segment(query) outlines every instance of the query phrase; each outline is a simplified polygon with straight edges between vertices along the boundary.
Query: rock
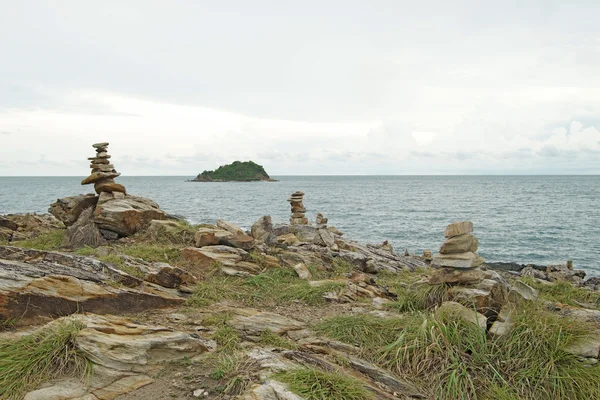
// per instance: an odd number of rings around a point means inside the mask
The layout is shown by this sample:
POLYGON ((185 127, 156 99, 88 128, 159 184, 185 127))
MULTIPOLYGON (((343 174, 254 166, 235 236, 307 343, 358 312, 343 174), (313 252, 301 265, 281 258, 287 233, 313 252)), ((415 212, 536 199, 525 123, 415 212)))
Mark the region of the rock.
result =
POLYGON ((51 205, 48 211, 67 226, 74 224, 78 219, 83 210, 95 207, 98 201, 98 197, 92 194, 85 195, 82 195, 67 197, 59 199, 51 205))
POLYGON ((473 284, 478 283, 492 275, 486 271, 482 271, 480 268, 464 269, 442 268, 434 272, 434 273, 429 279, 429 284, 433 285, 445 283, 450 284, 473 284))
POLYGON ((293 393, 282 383, 272 380, 267 380, 265 383, 254 386, 241 396, 241 400, 304 400, 303 398, 293 393))
POLYGON ((17 230, 19 227, 19 225, 15 222, 5 217, 0 216, 0 228, 5 228, 11 231, 17 230))
POLYGON ((294 245, 300 242, 300 241, 296 236, 296 235, 292 233, 289 233, 284 235, 278 236, 275 241, 279 244, 290 245, 288 246, 294 245))
POLYGON ((144 280, 148 282, 154 283, 166 288, 178 288, 182 285, 190 285, 197 282, 197 278, 186 271, 180 268, 172 266, 166 263, 156 262, 144 267, 144 280))
POLYGON ((245 232, 238 226, 232 223, 225 221, 221 220, 217 220, 216 224, 217 226, 218 227, 235 235, 245 235, 245 232))
POLYGON ((309 280, 312 278, 312 274, 304 263, 298 263, 293 267, 296 272, 301 279, 309 280))
POLYGON ((197 389, 193 391, 192 395, 197 398, 199 398, 203 396, 209 394, 204 390, 206 389, 197 389))
POLYGON ((96 172, 92 173, 80 183, 83 185, 90 184, 98 182, 102 180, 109 179, 113 179, 121 175, 120 173, 114 172, 96 172))
POLYGON ((440 254, 450 254, 471 252, 475 253, 478 248, 478 239, 472 234, 462 234, 462 235, 450 237, 444 242, 440 250, 440 254))
POLYGON ((245 250, 251 250, 255 245, 255 241, 253 237, 245 234, 235 234, 230 236, 229 236, 222 239, 222 243, 233 247, 245 250))
POLYGON ((299 330, 305 328, 304 324, 298 321, 270 312, 264 312, 253 310, 245 310, 246 315, 235 315, 231 320, 227 321, 227 324, 239 331, 242 331, 249 335, 255 335, 268 330, 277 334, 281 335, 293 330, 299 330))
POLYGON ((83 311, 100 314, 113 313, 136 313, 150 309, 173 307, 183 303, 185 299, 157 286, 150 286, 133 277, 113 268, 108 264, 92 258, 59 253, 17 248, 8 246, 0 246, 0 320, 16 319, 23 324, 38 320, 42 317, 54 318, 83 311))
POLYGON ((109 146, 109 142, 99 142, 101 143, 96 143, 92 145, 93 148, 100 149, 104 149, 108 147, 109 146))
POLYGON ((104 181, 100 181, 95 183, 94 187, 95 191, 99 194, 103 192, 109 192, 107 193, 118 192, 125 193, 126 195, 126 190, 124 186, 115 182, 111 180, 108 180, 104 181))
POLYGON ((335 243, 333 235, 326 229, 317 229, 317 231, 314 239, 314 243, 318 245, 325 246, 331 248, 335 243))
POLYGON ((483 264, 484 261, 483 258, 476 254, 471 252, 465 252, 467 253, 448 254, 444 254, 438 253, 433 256, 432 265, 440 267, 465 268, 463 269, 473 268, 477 267, 483 264))
POLYGON ((469 221, 464 221, 462 222, 456 222, 448 225, 444 233, 444 237, 448 238, 461 235, 466 234, 473 232, 473 223, 469 221))
POLYGON ((327 229, 332 233, 337 236, 342 236, 345 234, 342 232, 334 226, 328 226, 327 229))
POLYGON ((591 334, 587 337, 579 338, 576 339, 565 348, 565 351, 571 354, 581 357, 587 357, 598 358, 600 354, 600 332, 597 331, 591 334))
POLYGON ((298 191, 291 195, 289 200, 291 207, 292 216, 290 218, 290 225, 308 225, 308 220, 305 216, 306 209, 303 204, 303 198, 305 193, 298 191))
POLYGON ((299 240, 303 242, 312 242, 316 235, 318 229, 308 225, 299 224, 295 225, 290 225, 290 232, 294 233, 299 240))
POLYGON ((196 247, 202 247, 206 246, 217 245, 221 243, 225 239, 233 235, 231 232, 222 229, 208 228, 199 228, 195 235, 195 239, 196 247))
POLYGON ((269 234, 273 232, 273 227, 272 220, 270 216, 263 216, 252 225, 251 230, 251 236, 259 242, 264 242, 268 239, 269 234))
POLYGON ((487 319, 484 315, 477 312, 472 309, 467 308, 461 304, 456 302, 450 301, 443 302, 438 308, 437 312, 441 313, 447 316, 457 318, 465 322, 474 324, 484 331, 487 327, 487 319))
POLYGON ((243 250, 221 245, 215 245, 213 246, 207 246, 200 248, 184 248, 181 252, 181 256, 182 260, 188 261, 201 268, 208 268, 214 265, 215 263, 230 267, 234 267, 236 263, 250 257, 247 252, 243 250))
POLYGON ((433 256, 431 250, 426 249, 422 251, 424 252, 423 253, 422 257, 427 261, 431 261, 433 258, 433 256))
POLYGON ((467 307, 474 308, 478 311, 486 315, 493 315, 507 302, 508 290, 505 284, 489 279, 485 279, 473 287, 453 286, 448 291, 448 295, 451 300, 462 304, 467 307))
POLYGON ((78 220, 71 226, 67 227, 66 234, 66 239, 67 243, 71 248, 76 249, 86 246, 95 248, 106 244, 106 241, 102 235, 97 225, 95 224, 93 216, 93 209, 90 207, 81 213, 78 220))
POLYGON ((538 291, 525 283, 518 280, 514 280, 511 285, 510 290, 508 294, 508 299, 512 302, 517 303, 521 301, 534 301, 538 299, 538 291))
POLYGON ((506 322, 498 320, 494 321, 489 330, 489 333, 494 336, 498 337, 503 336, 510 332, 511 329, 513 324, 510 322, 506 322))
POLYGON ((100 229, 111 231, 116 233, 120 236, 129 236, 147 228, 152 220, 163 220, 167 219, 166 213, 160 209, 156 203, 149 199, 137 196, 125 195, 125 198, 116 198, 97 205, 94 214, 94 220, 100 229))
POLYGON ((547 280, 547 276, 544 272, 534 268, 530 266, 526 266, 520 270, 520 275, 526 277, 532 277, 538 279, 547 280))
POLYGON ((585 271, 579 270, 573 270, 571 265, 571 268, 569 268, 568 264, 553 264, 546 267, 546 273, 549 279, 553 281, 562 280, 570 282, 577 285, 581 284, 586 275, 585 271))

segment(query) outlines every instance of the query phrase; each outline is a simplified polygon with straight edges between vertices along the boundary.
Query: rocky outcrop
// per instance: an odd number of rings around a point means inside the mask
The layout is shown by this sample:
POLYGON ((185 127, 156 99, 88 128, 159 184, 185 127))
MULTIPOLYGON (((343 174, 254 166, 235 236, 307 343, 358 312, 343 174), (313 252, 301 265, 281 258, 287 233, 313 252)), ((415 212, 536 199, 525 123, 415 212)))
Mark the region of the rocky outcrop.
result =
POLYGON ((83 210, 95 207, 98 201, 98 196, 91 194, 87 194, 85 195, 81 194, 76 196, 67 197, 59 199, 51 205, 48 211, 67 226, 73 225, 78 219, 83 210))
POLYGON ((120 236, 129 236, 147 228, 153 220, 163 220, 167 219, 167 214, 159 208, 158 204, 151 200, 146 198, 115 192, 117 193, 103 193, 100 197, 94 212, 94 221, 105 237, 110 235, 103 232, 104 231, 112 232, 120 236))
POLYGON ((19 323, 27 323, 44 318, 54 318, 83 311, 105 314, 110 313, 119 314, 134 313, 150 309, 169 307, 181 304, 184 300, 175 293, 155 285, 144 283, 139 279, 124 273, 97 259, 54 252, 49 252, 5 246, 0 246, 0 321, 18 319, 19 323))
POLYGON ((252 225, 251 230, 251 234, 257 241, 262 243, 266 242, 273 231, 273 225, 271 216, 263 216, 252 225))

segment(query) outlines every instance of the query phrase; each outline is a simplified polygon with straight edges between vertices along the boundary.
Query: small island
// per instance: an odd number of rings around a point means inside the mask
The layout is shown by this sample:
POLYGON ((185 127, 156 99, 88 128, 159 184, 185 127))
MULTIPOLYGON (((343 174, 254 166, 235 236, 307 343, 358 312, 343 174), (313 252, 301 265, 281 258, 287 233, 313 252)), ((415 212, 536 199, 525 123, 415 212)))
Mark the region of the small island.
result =
POLYGON ((234 161, 233 163, 221 166, 213 171, 203 171, 194 179, 189 182, 243 182, 266 181, 272 182, 276 181, 269 176, 262 166, 257 164, 252 161, 240 162, 242 161, 234 161))

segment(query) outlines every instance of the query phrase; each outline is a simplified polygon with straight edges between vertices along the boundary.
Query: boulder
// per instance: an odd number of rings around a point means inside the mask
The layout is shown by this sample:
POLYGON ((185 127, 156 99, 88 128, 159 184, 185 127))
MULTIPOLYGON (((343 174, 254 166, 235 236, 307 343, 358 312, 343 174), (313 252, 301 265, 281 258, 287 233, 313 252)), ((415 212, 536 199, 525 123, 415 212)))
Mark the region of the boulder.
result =
POLYGON ((455 236, 448 238, 443 244, 440 250, 440 254, 451 254, 460 253, 471 252, 475 253, 478 249, 478 239, 472 234, 462 234, 464 235, 455 236))
POLYGON ((249 335, 255 335, 265 331, 270 331, 281 335, 289 331, 298 330, 305 328, 305 324, 290 318, 285 317, 271 312, 263 312, 249 309, 244 311, 243 315, 235 315, 231 320, 227 321, 227 324, 239 331, 249 335))
POLYGON ((448 291, 448 295, 451 300, 462 304, 470 308, 474 307, 477 311, 489 316, 496 314, 507 301, 508 294, 508 290, 505 284, 489 279, 485 279, 476 285, 468 287, 458 286, 451 287, 448 291))
POLYGON ((251 250, 255 245, 255 241, 253 237, 245 234, 236 234, 223 238, 221 243, 229 246, 245 250, 251 250))
POLYGON ((316 245, 326 246, 330 248, 335 245, 335 241, 333 235, 333 234, 326 229, 317 229, 314 239, 313 238, 313 243, 318 244, 316 245))
POLYGON ((442 267, 460 268, 463 269, 474 268, 479 266, 483 264, 484 259, 475 253, 471 252, 464 253, 450 254, 446 254, 436 253, 433 257, 432 264, 433 266, 442 267))
POLYGON ((106 240, 102 235, 98 227, 94 222, 93 213, 93 209, 90 207, 81 213, 77 221, 66 229, 65 239, 69 247, 76 249, 86 246, 95 248, 102 245, 106 244, 106 240))
POLYGON ((572 354, 581 357, 590 358, 598 358, 600 353, 600 332, 596 331, 597 332, 592 332, 589 336, 576 339, 565 348, 565 351, 572 354))
POLYGON ((57 200, 56 202, 51 205, 48 211, 55 217, 67 226, 74 224, 78 219, 83 210, 91 207, 95 207, 98 201, 98 196, 91 194, 82 195, 82 193, 81 195, 62 198, 57 200))
POLYGON ((473 232, 473 223, 470 221, 464 221, 462 222, 456 222, 448 225, 444 233, 444 237, 448 238, 461 235, 471 233, 473 232))
POLYGON ((223 240, 233 235, 231 232, 222 229, 205 227, 200 227, 195 235, 195 241, 196 247, 201 247, 221 244, 223 240))
POLYGON ((298 263, 293 267, 299 277, 299 278, 303 279, 308 280, 312 278, 312 275, 310 271, 304 263, 298 263))
POLYGON ((273 232, 273 226, 271 216, 263 216, 251 226, 251 236, 259 242, 265 242, 269 236, 269 234, 273 232))
POLYGON ((523 301, 534 301, 538 299, 538 291, 525 283, 518 280, 514 280, 511 285, 510 290, 508 294, 508 299, 512 302, 517 303, 523 301))
MULTIPOLYGON (((148 227, 152 220, 163 220, 167 219, 166 213, 160 209, 156 203, 149 199, 142 197, 127 195, 122 198, 115 198, 98 204, 94 212, 94 220, 100 229, 114 232, 121 236, 130 236, 148 227)), ((107 192, 102 194, 111 196, 107 192)))
POLYGON ((178 267, 172 266, 166 263, 156 262, 144 267, 144 280, 148 282, 154 283, 166 288, 178 288, 182 285, 190 285, 196 283, 197 279, 188 272, 178 267))

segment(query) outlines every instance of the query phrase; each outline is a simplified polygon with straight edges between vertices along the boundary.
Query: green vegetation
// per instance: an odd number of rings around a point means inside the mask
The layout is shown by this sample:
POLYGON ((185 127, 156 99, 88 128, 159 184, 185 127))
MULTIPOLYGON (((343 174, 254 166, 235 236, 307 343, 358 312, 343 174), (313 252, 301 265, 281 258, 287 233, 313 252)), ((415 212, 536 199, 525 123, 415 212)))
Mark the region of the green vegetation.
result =
POLYGON ((57 250, 60 249, 65 240, 66 230, 64 229, 56 229, 40 234, 33 238, 21 241, 11 242, 12 245, 24 248, 28 248, 47 251, 57 250))
POLYGON ((188 300, 188 305, 199 307, 203 307, 222 300, 232 300, 237 301, 247 306, 273 306, 279 304, 286 304, 297 300, 311 306, 321 305, 325 303, 324 294, 338 291, 346 285, 342 283, 329 283, 319 286, 312 286, 306 281, 299 279, 293 269, 278 268, 268 270, 256 276, 246 278, 223 276, 216 274, 209 275, 206 279, 198 284, 196 291, 188 300))
POLYGON ((521 305, 518 310, 514 310, 512 331, 502 337, 489 337, 486 332, 472 324, 461 321, 439 312, 420 312, 409 314, 394 322, 383 320, 368 316, 336 316, 317 324, 316 330, 332 338, 360 346, 366 356, 381 366, 399 375, 410 376, 436 399, 581 399, 600 398, 600 366, 589 366, 564 350, 575 341, 586 337, 594 328, 547 311, 536 305, 521 305))
POLYGON ((14 340, 0 340, 0 398, 9 400, 22 398, 23 394, 41 383, 57 378, 67 376, 75 376, 83 379, 91 373, 91 363, 75 350, 74 341, 82 325, 72 320, 14 340))
POLYGON ((550 285, 542 283, 533 278, 521 278, 522 281, 532 287, 538 290, 540 297, 549 301, 575 306, 579 306, 583 304, 598 308, 600 308, 600 294, 596 292, 592 292, 583 288, 577 287, 566 281, 557 281, 550 285))
POLYGON ((224 181, 259 181, 270 180, 270 178, 262 166, 257 164, 252 161, 243 162, 235 161, 231 164, 221 166, 213 171, 204 171, 195 178, 194 181, 208 182, 215 181, 221 182, 224 181))
POLYGON ((288 349, 297 349, 297 344, 287 339, 282 337, 275 333, 269 330, 266 330, 261 333, 259 343, 264 346, 288 349))
POLYGON ((312 368, 301 368, 282 372, 275 375, 275 379, 288 384, 291 390, 297 394, 308 400, 370 400, 375 398, 359 381, 346 375, 336 372, 327 372, 312 368))

